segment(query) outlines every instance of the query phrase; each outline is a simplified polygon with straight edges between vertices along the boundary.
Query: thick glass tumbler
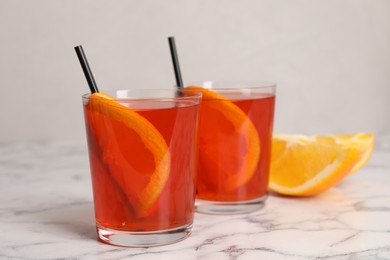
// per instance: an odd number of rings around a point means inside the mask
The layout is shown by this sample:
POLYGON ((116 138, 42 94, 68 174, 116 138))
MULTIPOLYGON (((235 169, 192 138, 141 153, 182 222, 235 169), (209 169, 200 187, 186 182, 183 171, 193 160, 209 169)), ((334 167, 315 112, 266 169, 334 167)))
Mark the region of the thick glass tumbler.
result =
POLYGON ((121 90, 107 94, 87 94, 82 97, 83 103, 88 143, 97 231, 99 240, 109 244, 123 246, 144 247, 168 244, 184 239, 190 234, 193 220, 195 193, 194 189, 196 158, 197 154, 196 147, 199 104, 201 97, 200 93, 191 91, 161 90, 121 90))
POLYGON ((199 155, 196 190, 197 195, 196 210, 200 212, 214 214, 233 214, 253 211, 263 206, 268 193, 268 185, 275 100, 275 84, 239 81, 208 81, 197 84, 192 84, 186 88, 203 93, 202 99, 199 128, 199 155))

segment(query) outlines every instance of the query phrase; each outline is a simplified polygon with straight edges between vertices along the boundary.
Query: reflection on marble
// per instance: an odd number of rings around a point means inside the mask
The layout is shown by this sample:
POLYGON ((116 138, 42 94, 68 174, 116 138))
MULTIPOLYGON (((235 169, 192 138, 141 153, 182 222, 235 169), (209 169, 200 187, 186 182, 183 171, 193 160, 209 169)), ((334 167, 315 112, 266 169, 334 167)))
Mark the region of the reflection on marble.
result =
POLYGON ((271 194, 264 208, 251 214, 227 216, 196 215, 192 237, 179 243, 162 247, 134 249, 110 246, 97 242, 95 232, 91 185, 85 144, 55 143, 16 143, 0 145, 0 259, 123 259, 132 257, 132 259, 248 259, 390 259, 390 190, 388 186, 390 182, 390 149, 387 136, 379 140, 373 156, 367 165, 356 174, 343 181, 340 185, 314 198, 287 198, 271 194))

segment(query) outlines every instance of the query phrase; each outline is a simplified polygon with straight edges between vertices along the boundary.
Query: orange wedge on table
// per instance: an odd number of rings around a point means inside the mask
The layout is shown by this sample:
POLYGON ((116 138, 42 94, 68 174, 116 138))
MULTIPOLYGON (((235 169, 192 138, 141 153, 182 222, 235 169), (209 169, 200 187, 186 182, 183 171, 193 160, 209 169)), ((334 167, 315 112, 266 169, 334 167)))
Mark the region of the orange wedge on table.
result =
POLYGON ((141 143, 149 152, 153 158, 154 164, 154 169, 140 173, 136 171, 128 172, 135 167, 131 164, 135 160, 124 151, 131 148, 125 140, 115 140, 106 130, 100 131, 100 128, 92 125, 93 133, 99 144, 102 155, 103 162, 108 168, 110 174, 122 190, 117 192, 125 193, 129 202, 136 212, 137 216, 143 216, 151 207, 158 197, 164 187, 169 175, 170 169, 170 155, 168 147, 163 137, 157 129, 146 119, 136 112, 118 103, 110 96, 100 93, 95 93, 90 96, 87 109, 96 120, 91 120, 91 124, 104 122, 106 120, 110 120, 111 124, 118 124, 130 133, 137 137, 137 142, 141 143), (134 186, 138 179, 142 178, 147 180, 142 187, 134 186), (123 162, 128 163, 124 171, 123 162), (118 165, 117 160, 122 160, 121 165, 118 165))
POLYGON ((354 173, 367 163, 373 151, 375 138, 373 134, 369 133, 360 133, 356 134, 343 134, 333 135, 319 136, 315 136, 316 140, 319 141, 331 144, 338 144, 353 147, 359 151, 360 157, 358 161, 351 170, 349 174, 350 175, 354 173))
POLYGON ((341 135, 304 136, 298 135, 274 135, 272 145, 272 157, 270 175, 270 189, 278 193, 294 196, 308 196, 318 194, 332 187, 337 184, 346 176, 360 169, 368 160, 372 152, 374 143, 374 136, 371 134, 362 134, 341 135))
POLYGON ((199 87, 192 86, 185 88, 192 90, 201 92, 203 94, 202 98, 200 122, 199 127, 199 170, 202 174, 198 176, 202 181, 207 182, 212 185, 216 185, 228 192, 236 189, 250 180, 256 170, 260 154, 260 142, 256 128, 246 114, 237 106, 225 97, 215 92, 199 87), (237 149, 242 155, 241 157, 237 157, 237 149), (219 182, 222 177, 224 182, 219 182))

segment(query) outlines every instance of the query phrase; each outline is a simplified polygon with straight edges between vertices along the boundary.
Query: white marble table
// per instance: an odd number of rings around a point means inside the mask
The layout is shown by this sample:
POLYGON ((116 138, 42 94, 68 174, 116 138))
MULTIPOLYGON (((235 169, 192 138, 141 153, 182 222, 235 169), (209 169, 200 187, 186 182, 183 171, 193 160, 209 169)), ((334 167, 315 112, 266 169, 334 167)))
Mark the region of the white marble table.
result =
POLYGON ((215 216, 196 214, 193 235, 186 240, 172 245, 153 248, 133 249, 106 245, 96 241, 90 178, 85 144, 55 143, 22 143, 0 144, 0 259, 170 259, 340 259, 390 259, 390 153, 389 136, 384 136, 378 142, 373 156, 366 167, 334 188, 315 198, 297 199, 281 197, 271 195, 264 208, 251 214, 230 216, 215 216))

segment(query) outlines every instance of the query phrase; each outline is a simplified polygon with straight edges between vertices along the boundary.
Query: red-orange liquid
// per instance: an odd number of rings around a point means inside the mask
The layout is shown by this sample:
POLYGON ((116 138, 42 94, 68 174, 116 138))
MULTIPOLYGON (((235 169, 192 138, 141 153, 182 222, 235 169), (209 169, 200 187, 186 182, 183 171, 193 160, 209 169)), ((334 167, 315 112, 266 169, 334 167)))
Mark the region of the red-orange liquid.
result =
POLYGON ((136 133, 121 122, 90 110, 88 104, 84 106, 85 117, 88 141, 96 220, 97 224, 103 227, 117 230, 136 231, 162 230, 184 226, 192 223, 194 210, 194 175, 196 160, 196 142, 198 105, 186 105, 186 106, 164 109, 143 110, 137 112, 151 122, 164 138, 169 148, 171 163, 169 177, 157 199, 145 215, 139 217, 133 204, 137 193, 148 183, 150 174, 156 166, 150 151, 146 149, 136 133), (114 169, 124 178, 119 180, 113 176, 114 169))
MULTIPOLYGON (((225 120, 224 118, 220 119, 218 115, 213 115, 201 107, 199 136, 207 134, 207 140, 213 140, 213 145, 218 147, 218 155, 214 159, 213 165, 221 165, 221 168, 215 167, 210 171, 210 162, 203 161, 201 156, 198 164, 197 183, 196 187, 197 197, 202 200, 217 201, 241 201, 250 200, 262 197, 268 193, 268 180, 270 163, 275 97, 273 94, 263 94, 260 96, 254 96, 250 99, 231 100, 232 102, 242 110, 247 115, 254 125, 258 133, 260 141, 260 156, 259 161, 251 179, 247 182, 233 190, 228 190, 224 184, 228 176, 226 170, 222 168, 229 164, 234 165, 239 165, 242 157, 244 156, 246 143, 239 139, 233 141, 226 142, 230 129, 223 129, 230 126, 220 122, 225 120)), ((227 102, 220 100, 203 100, 202 104, 209 102, 227 102)), ((200 148, 199 153, 203 153, 200 148)))

